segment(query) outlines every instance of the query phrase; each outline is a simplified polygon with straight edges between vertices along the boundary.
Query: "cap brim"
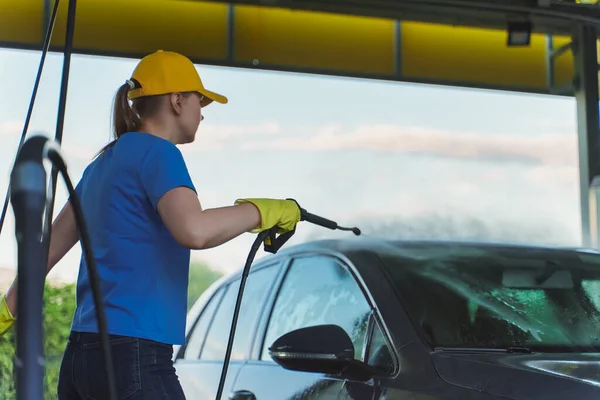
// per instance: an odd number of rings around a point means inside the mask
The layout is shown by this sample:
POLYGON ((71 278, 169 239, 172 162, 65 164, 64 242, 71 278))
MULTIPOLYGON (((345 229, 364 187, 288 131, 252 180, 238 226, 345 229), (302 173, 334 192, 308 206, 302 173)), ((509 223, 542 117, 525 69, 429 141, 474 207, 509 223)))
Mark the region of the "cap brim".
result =
POLYGON ((214 101, 215 101, 222 104, 226 104, 228 101, 227 97, 203 88, 203 89, 198 91, 204 96, 204 97, 201 102, 201 106, 204 107, 210 104, 214 101))

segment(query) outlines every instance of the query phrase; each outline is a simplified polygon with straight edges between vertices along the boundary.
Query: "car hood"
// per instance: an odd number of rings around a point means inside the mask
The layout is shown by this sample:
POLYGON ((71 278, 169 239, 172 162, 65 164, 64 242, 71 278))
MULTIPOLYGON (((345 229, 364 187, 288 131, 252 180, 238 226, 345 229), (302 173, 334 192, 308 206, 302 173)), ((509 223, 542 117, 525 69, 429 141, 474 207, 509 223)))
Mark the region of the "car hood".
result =
POLYGON ((600 354, 548 353, 524 354, 445 351, 436 351, 430 356, 440 377, 450 384, 516 400, 531 399, 600 398, 600 354))

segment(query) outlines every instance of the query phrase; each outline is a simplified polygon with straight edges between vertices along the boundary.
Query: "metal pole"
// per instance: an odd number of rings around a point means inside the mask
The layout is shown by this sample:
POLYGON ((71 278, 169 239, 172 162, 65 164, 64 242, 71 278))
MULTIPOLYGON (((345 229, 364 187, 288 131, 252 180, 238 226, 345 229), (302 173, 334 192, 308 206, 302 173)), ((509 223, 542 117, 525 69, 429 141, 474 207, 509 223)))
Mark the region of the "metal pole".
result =
POLYGON ((573 49, 575 72, 574 86, 577 110, 577 115, 579 150, 580 190, 582 241, 583 246, 596 248, 600 247, 598 231, 599 214, 598 209, 600 190, 600 164, 599 117, 598 62, 596 29, 591 26, 580 25, 576 27, 573 37, 573 49))
MULTIPOLYGON (((17 154, 23 145, 26 137, 37 95, 46 58, 50 45, 57 14, 59 4, 59 0, 55 0, 53 10, 50 19, 47 23, 47 27, 41 56, 38 68, 26 117, 21 136, 17 149, 17 154)), ((10 182, 6 194, 2 211, 0 217, 0 232, 1 232, 4 224, 8 207, 10 196, 10 182)))
POLYGON ((554 57, 553 53, 554 49, 553 36, 551 35, 546 35, 546 75, 547 73, 546 80, 548 89, 551 93, 555 85, 554 78, 555 73, 554 62, 554 57))
MULTIPOLYGON (((75 24, 77 0, 69 0, 66 33, 64 48, 62 76, 55 136, 55 141, 60 144, 62 143, 68 86, 70 68, 75 24)), ((53 166, 51 172, 50 190, 52 191, 52 201, 48 206, 45 217, 45 235, 44 240, 46 243, 46 257, 49 251, 51 230, 55 200, 56 187, 59 170, 53 166)))

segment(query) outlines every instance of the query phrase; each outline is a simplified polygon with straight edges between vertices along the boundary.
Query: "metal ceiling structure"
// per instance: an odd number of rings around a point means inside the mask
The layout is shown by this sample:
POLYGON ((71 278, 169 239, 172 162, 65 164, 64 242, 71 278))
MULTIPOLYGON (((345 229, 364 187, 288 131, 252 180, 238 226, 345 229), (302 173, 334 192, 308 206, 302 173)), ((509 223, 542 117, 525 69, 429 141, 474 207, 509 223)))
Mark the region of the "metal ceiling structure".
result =
MULTIPOLYGON (((570 50, 553 59, 551 49, 567 45, 570 41, 565 21, 559 18, 551 36, 539 32, 534 34, 529 47, 506 47, 506 13, 483 14, 476 20, 472 10, 453 8, 452 13, 428 3, 429 14, 422 9, 427 0, 416 2, 352 1, 330 0, 317 2, 302 0, 259 1, 133 0, 78 0, 73 47, 74 53, 95 55, 138 58, 159 48, 181 52, 197 63, 258 69, 286 71, 483 88, 550 94, 573 95, 569 84, 573 74, 573 58, 570 50), (455 22, 463 20, 463 25, 447 25, 438 22, 455 22), (487 22, 500 29, 484 28, 487 22), (402 14, 410 6, 417 9, 402 14)), ((0 0, 0 15, 6 16, 0 26, 0 47, 40 49, 52 4, 51 0, 0 0)), ((63 51, 68 2, 61 2, 51 49, 63 51)))
POLYGON ((536 33, 571 36, 573 26, 583 23, 599 24, 600 12, 596 1, 554 0, 212 0, 225 3, 285 8, 289 9, 375 17, 405 21, 422 22, 458 26, 463 26, 505 30, 507 20, 530 20, 536 33))
MULTIPOLYGON (((61 105, 66 94, 70 56, 74 54, 139 58, 158 49, 174 50, 185 54, 198 64, 204 64, 426 83, 572 96, 577 99, 583 245, 597 247, 600 212, 600 183, 594 179, 600 172, 598 113, 598 32, 600 26, 600 7, 597 0, 230 0, 226 1, 214 0, 61 0, 50 49, 65 54, 65 69, 61 105), (513 22, 531 23, 532 33, 530 46, 507 47, 507 25, 513 22)), ((0 0, 0 47, 41 50, 53 0, 0 0)))

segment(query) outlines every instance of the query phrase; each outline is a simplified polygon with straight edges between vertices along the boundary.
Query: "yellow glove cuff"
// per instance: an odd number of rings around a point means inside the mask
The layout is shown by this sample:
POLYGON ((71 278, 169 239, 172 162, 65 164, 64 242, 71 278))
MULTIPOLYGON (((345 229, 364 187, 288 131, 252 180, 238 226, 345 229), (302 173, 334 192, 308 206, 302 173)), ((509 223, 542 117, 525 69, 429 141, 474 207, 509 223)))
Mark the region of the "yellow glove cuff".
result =
POLYGON ((6 302, 6 297, 3 295, 0 302, 0 335, 2 335, 11 328, 15 320, 16 320, 10 311, 6 302))

